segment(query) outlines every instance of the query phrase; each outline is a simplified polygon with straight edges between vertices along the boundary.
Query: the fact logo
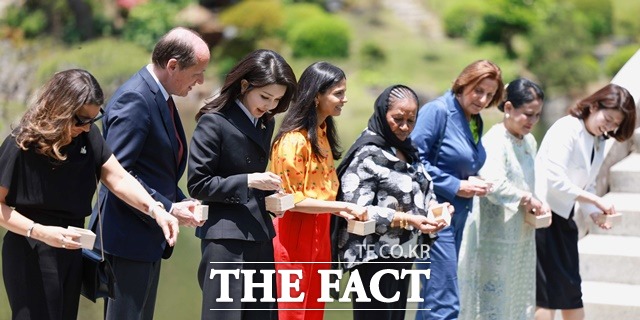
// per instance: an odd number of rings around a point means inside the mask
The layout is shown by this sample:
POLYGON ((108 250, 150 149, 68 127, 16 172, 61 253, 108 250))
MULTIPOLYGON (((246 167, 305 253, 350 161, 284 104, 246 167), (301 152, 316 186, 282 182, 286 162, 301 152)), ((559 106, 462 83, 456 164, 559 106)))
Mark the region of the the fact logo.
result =
MULTIPOLYGON (((257 271, 249 269, 234 269, 228 270, 210 269, 209 280, 220 276, 220 297, 216 298, 216 302, 234 302, 229 293, 229 281, 232 276, 243 281, 243 296, 240 302, 254 302, 258 301, 265 302, 300 302, 304 300, 305 292, 300 292, 300 281, 304 275, 301 269, 275 270, 259 270, 265 282, 254 282, 254 276, 257 271), (273 291, 273 283, 276 272, 281 279, 280 283, 282 296, 276 298, 273 291), (253 297, 254 289, 263 288, 263 297, 253 297)), ((380 279, 386 275, 390 275, 397 279, 404 279, 409 276, 411 287, 407 302, 422 302, 420 295, 420 275, 430 279, 430 269, 422 270, 407 269, 399 271, 395 269, 383 269, 375 273, 368 285, 373 298, 383 302, 397 302, 400 296, 399 291, 390 297, 383 296, 380 290, 380 279)), ((341 279, 343 275, 342 271, 330 269, 322 270, 317 270, 321 277, 321 285, 319 302, 332 302, 336 300, 331 297, 332 290, 339 291, 341 279)), ((350 294, 354 294, 355 300, 359 302, 369 302, 372 298, 367 296, 363 282, 357 270, 352 270, 349 275, 343 295, 337 300, 341 302, 351 302, 350 294)))

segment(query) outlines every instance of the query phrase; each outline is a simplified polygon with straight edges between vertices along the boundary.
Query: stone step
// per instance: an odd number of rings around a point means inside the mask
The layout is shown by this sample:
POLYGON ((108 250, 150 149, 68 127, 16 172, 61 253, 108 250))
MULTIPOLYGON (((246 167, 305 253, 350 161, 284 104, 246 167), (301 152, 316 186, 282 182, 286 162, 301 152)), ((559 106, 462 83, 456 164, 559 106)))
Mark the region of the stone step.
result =
POLYGON ((582 281, 583 300, 585 309, 585 320, 600 320, 604 319, 619 320, 625 320, 640 319, 640 286, 634 285, 615 283, 600 282, 582 281))
MULTIPOLYGON (((619 283, 624 283, 634 285, 640 285, 640 272, 637 272, 640 261, 640 237, 602 235, 590 234, 585 237, 578 242, 578 249, 580 257, 580 273, 583 281, 595 281, 619 283)), ((640 296, 635 297, 640 305, 640 296)))
POLYGON ((633 153, 610 168, 610 188, 612 192, 619 192, 640 193, 640 153, 633 153))
POLYGON ((635 193, 611 192, 602 197, 614 204, 617 212, 623 214, 621 224, 615 225, 609 230, 604 230, 589 221, 589 232, 595 234, 611 235, 634 236, 640 237, 640 193, 635 193))

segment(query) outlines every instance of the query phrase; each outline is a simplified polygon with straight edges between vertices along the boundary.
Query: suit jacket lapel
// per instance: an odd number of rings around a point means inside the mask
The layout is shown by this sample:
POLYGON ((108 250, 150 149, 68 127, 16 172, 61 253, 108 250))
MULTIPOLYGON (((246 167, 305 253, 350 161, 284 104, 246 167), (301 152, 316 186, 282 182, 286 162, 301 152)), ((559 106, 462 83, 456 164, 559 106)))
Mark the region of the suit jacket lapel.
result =
MULTIPOLYGON (((452 101, 448 104, 449 112, 453 121, 452 122, 457 129, 464 135, 472 147, 477 148, 477 144, 474 140, 468 121, 467 121, 461 106, 457 102, 454 95, 452 93, 451 97, 452 101)), ((479 121, 479 130, 482 131, 482 125, 479 121)))
POLYGON ((257 127, 255 127, 246 114, 242 111, 238 105, 235 102, 227 106, 223 112, 227 116, 227 120, 252 140, 262 148, 266 153, 269 146, 269 141, 265 144, 264 140, 267 132, 267 124, 263 130, 262 127, 262 119, 257 120, 259 121, 257 127))
MULTIPOLYGON (((176 168, 178 168, 178 162, 182 168, 185 161, 179 161, 178 157, 179 147, 177 139, 174 130, 174 126, 171 115, 169 111, 169 106, 155 80, 145 67, 143 67, 140 72, 143 78, 148 85, 151 91, 155 95, 154 98, 156 105, 151 107, 156 109, 161 116, 163 122, 163 126, 166 132, 172 147, 176 168)), ((178 131, 185 147, 185 151, 182 158, 184 158, 186 154, 186 139, 184 136, 184 131, 180 123, 178 131)), ((177 116, 176 121, 176 126, 178 126, 179 119, 177 116)))

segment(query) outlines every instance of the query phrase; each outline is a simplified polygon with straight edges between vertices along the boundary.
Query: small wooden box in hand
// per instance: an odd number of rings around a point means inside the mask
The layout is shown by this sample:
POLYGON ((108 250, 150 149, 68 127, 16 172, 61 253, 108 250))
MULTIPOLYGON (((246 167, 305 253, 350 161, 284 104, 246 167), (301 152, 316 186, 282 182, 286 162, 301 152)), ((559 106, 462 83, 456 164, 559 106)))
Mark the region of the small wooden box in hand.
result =
POLYGON ((194 212, 194 216, 201 221, 207 220, 208 218, 209 205, 203 205, 199 204, 195 206, 194 212))
POLYGON ((96 234, 90 230, 71 226, 67 226, 69 227, 67 229, 78 233, 81 235, 79 241, 81 244, 82 248, 91 250, 93 249, 96 237, 96 234))
POLYGON ((444 204, 438 204, 429 208, 427 217, 433 219, 437 221, 444 221, 448 227, 451 223, 451 215, 448 209, 448 204, 442 203, 444 204))
POLYGON ((545 228, 550 226, 551 220, 551 216, 552 216, 551 212, 548 212, 544 214, 540 215, 536 215, 533 213, 527 212, 529 213, 525 213, 525 222, 527 223, 536 229, 545 228))
POLYGON ((624 216, 620 213, 618 213, 611 215, 606 215, 602 213, 599 213, 597 217, 596 221, 601 224, 606 223, 610 225, 612 227, 614 226, 622 223, 622 216, 624 216))
POLYGON ((279 192, 272 195, 265 197, 265 203, 267 211, 274 212, 282 212, 291 209, 295 206, 294 203, 294 196, 291 194, 281 193, 279 192))
POLYGON ((347 231, 350 233, 363 236, 374 233, 375 231, 375 220, 360 221, 354 220, 348 220, 347 231))

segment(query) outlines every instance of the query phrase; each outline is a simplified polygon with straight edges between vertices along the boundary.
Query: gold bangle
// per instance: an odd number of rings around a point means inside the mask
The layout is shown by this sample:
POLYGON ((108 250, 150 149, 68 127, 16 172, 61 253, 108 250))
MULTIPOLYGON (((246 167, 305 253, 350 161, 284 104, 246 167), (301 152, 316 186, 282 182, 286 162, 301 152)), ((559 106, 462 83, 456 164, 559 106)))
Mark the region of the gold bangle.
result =
POLYGON ((391 227, 394 228, 402 225, 402 219, 400 214, 402 214, 402 212, 398 211, 396 211, 394 215, 394 219, 396 217, 398 218, 397 222, 397 226, 396 223, 392 218, 391 224, 391 227))

